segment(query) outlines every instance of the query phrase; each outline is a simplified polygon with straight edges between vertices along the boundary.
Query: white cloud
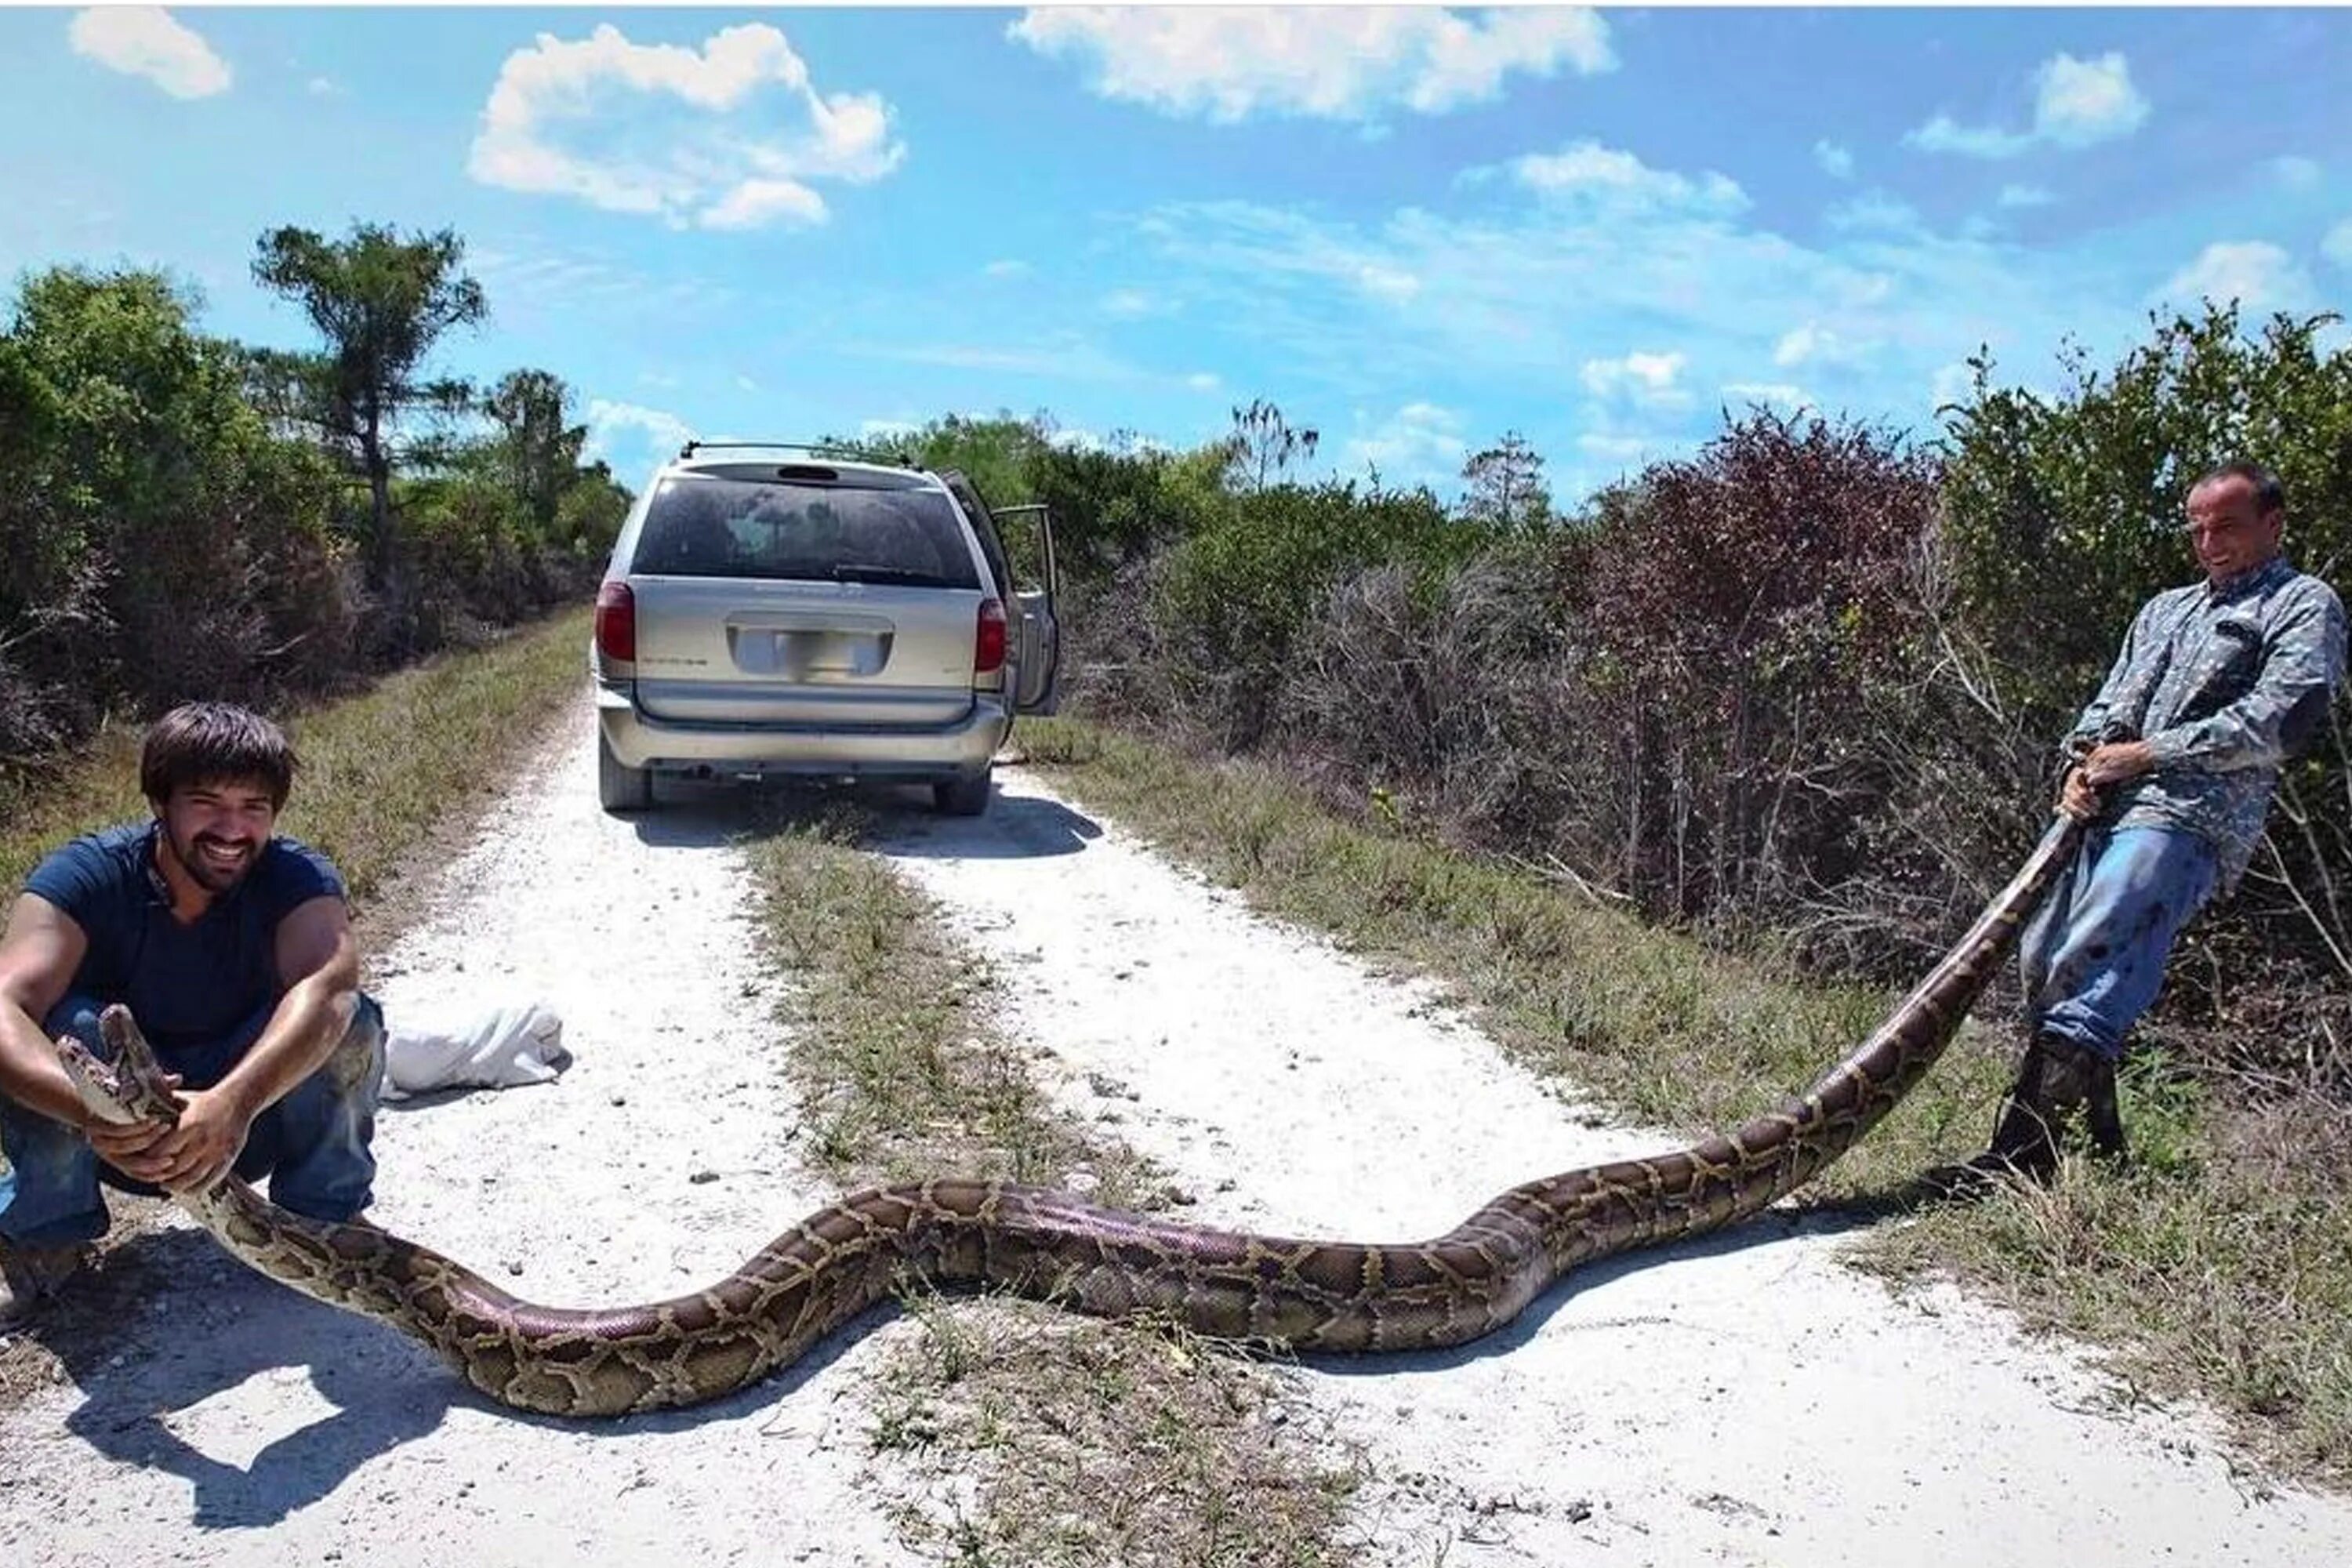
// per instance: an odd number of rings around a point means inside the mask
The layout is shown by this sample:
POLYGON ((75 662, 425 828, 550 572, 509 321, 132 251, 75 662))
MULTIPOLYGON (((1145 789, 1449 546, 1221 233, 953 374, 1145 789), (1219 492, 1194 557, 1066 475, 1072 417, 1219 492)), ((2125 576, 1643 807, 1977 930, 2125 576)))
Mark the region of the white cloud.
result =
POLYGON ((1117 289, 1103 296, 1098 304, 1103 313, 1115 319, 1132 320, 1162 313, 1167 307, 1149 293, 1135 289, 1117 289))
POLYGON ((635 310, 677 324, 695 324, 729 316, 742 305, 742 293, 736 286, 673 266, 656 273, 615 261, 609 255, 581 251, 519 252, 488 246, 467 251, 469 268, 497 301, 501 323, 532 322, 559 327, 568 319, 635 310))
POLYGON ((2283 247, 2263 241, 2210 243, 2195 259, 2164 284, 2152 300, 2188 306, 2201 297, 2224 306, 2234 299, 2244 311, 2255 313, 2296 309, 2308 302, 2313 291, 2309 280, 2283 247))
POLYGON ((2062 147, 2082 147, 2127 135, 2146 121, 2150 107, 2131 82, 2127 63, 2122 53, 2111 51, 2093 60, 2079 60, 2063 52, 2041 65, 2036 76, 2035 134, 2062 147))
POLYGON ((1991 159, 2016 156, 2035 144, 2031 134, 2002 131, 1992 127, 1967 127, 1940 113, 1905 135, 1905 142, 1924 151, 1991 159))
POLYGON ((590 400, 585 421, 590 434, 582 452, 584 461, 609 457, 617 440, 628 437, 635 447, 653 447, 660 458, 667 458, 695 435, 693 428, 673 413, 638 405, 599 398, 590 400))
POLYGON ((1143 383, 1154 378, 1134 364, 1113 356, 1085 339, 1066 332, 1049 338, 1006 346, 933 340, 905 346, 851 349, 886 360, 1007 375, 1118 383, 1143 383))
POLYGON ((1720 387, 1721 397, 1735 405, 1761 405, 1787 412, 1799 412, 1814 407, 1812 399, 1802 388, 1793 384, 1775 382, 1771 383, 1734 382, 1720 387))
POLYGON ((2280 184, 2289 189, 2306 190, 2317 187, 2325 177, 2325 168, 2316 160, 2305 156, 2289 154, 2270 159, 2267 167, 2273 179, 2280 184))
POLYGON ((1578 437, 1576 443, 1578 449, 1591 457, 1629 467, 1638 462, 1657 445, 1651 437, 1603 433, 1585 433, 1578 437))
POLYGON ((733 378, 734 384, 738 389, 747 393, 757 394, 761 389, 756 381, 749 375, 738 373, 733 378))
POLYGON ((2321 254, 2338 267, 2352 270, 2352 217, 2347 217, 2332 226, 2320 242, 2321 254))
POLYGON ((1838 179, 1851 179, 1854 171, 1854 162, 1851 151, 1843 145, 1825 140, 1818 140, 1811 150, 1816 162, 1826 173, 1838 179))
POLYGON ((1429 115, 1496 97, 1511 71, 1549 78, 1564 67, 1585 76, 1614 68, 1608 23, 1594 11, 1581 8, 1501 8, 1472 17, 1433 8, 1379 7, 1059 7, 1031 9, 1008 27, 1008 36, 1051 58, 1075 58, 1090 68, 1089 89, 1105 98, 1143 104, 1164 113, 1232 123, 1259 113, 1364 121, 1397 106, 1429 115))
POLYGON ((1937 367, 1930 381, 1930 405, 1937 408, 1963 403, 1973 395, 1975 372, 1966 361, 1954 361, 1937 367))
POLYGON ((2042 144, 2074 150, 2129 134, 2146 121, 2150 107, 2131 82, 2127 62, 2120 52, 2110 52, 2088 61, 2063 53, 2042 62, 2035 70, 2035 104, 2032 129, 2020 132, 1991 126, 1966 126, 1941 113, 1905 136, 1905 142, 1924 151, 1989 159, 2011 158, 2042 144))
POLYGON ((738 184, 703 209, 697 221, 705 228, 735 230, 762 227, 780 218, 803 224, 823 223, 828 215, 821 195, 794 180, 747 179, 738 184))
POLYGON ((1049 444, 1072 451, 1096 452, 1109 450, 1112 444, 1095 430, 1081 426, 1055 426, 1046 431, 1045 438, 1049 444))
POLYGON ((1221 377, 1213 373, 1199 372, 1187 375, 1184 379, 1184 384, 1188 389, 1202 393, 1213 393, 1220 390, 1223 384, 1221 377))
POLYGON ((342 95, 344 89, 331 78, 321 76, 310 79, 306 83, 306 90, 312 96, 323 97, 342 95))
POLYGON ((1033 269, 1028 262, 1019 259, 1004 258, 991 261, 982 268, 983 276, 1000 279, 1028 276, 1033 269))
POLYGON ((566 41, 547 34, 507 57, 483 110, 467 172, 480 183, 509 189, 573 196, 604 210, 657 216, 674 227, 750 228, 779 222, 821 224, 829 214, 814 181, 869 182, 888 174, 903 161, 905 146, 889 139, 890 108, 875 93, 820 93, 783 33, 762 24, 730 26, 714 34, 700 47, 635 44, 607 23, 583 40, 566 41))
MULTIPOLYGON (((1346 444, 1343 467, 1350 469, 1369 467, 1379 470, 1383 485, 1449 485, 1456 479, 1469 449, 1460 413, 1423 400, 1402 405, 1377 424, 1350 437, 1346 444)), ((1360 412, 1355 418, 1360 427, 1367 423, 1360 412)))
POLYGON ((1603 399, 1622 396, 1640 405, 1671 405, 1688 402, 1690 394, 1679 384, 1679 376, 1688 359, 1681 351, 1656 353, 1635 351, 1617 359, 1587 359, 1581 367, 1581 376, 1586 388, 1603 399))
POLYGON ((1830 209, 1825 217, 1830 226, 1843 231, 1878 230, 1899 234, 1914 234, 1923 231, 1922 218, 1916 208, 1881 191, 1867 191, 1830 209))
POLYGON ((2045 187, 2022 184, 2008 184, 2001 186, 1996 197, 1996 205, 2001 208, 2017 209, 2052 205, 2058 198, 2045 187))
POLYGON ((1810 363, 1854 363, 1865 347, 1850 342, 1839 333, 1810 321, 1787 332, 1777 342, 1772 357, 1774 365, 1785 368, 1810 363))
POLYGON ((1420 279, 1412 273, 1392 268, 1377 265, 1367 265, 1360 269, 1357 279, 1358 285, 1366 294, 1394 303, 1404 303, 1417 296, 1421 289, 1420 279))
POLYGON ((1937 368, 1989 347, 2008 381, 2044 373, 2056 346, 2070 336, 2090 344, 2134 342, 2147 329, 2139 283, 2119 291, 2113 260, 2087 240, 2055 240, 2028 248, 2005 238, 1968 239, 1910 215, 1901 226, 1825 227, 1802 240, 1744 216, 1714 220, 1630 207, 1602 222, 1564 222, 1557 205, 1501 179, 1491 195, 1520 195, 1452 214, 1404 207, 1362 222, 1320 217, 1294 208, 1231 202, 1167 205, 1138 218, 1124 237, 1164 277, 1181 281, 1192 319, 1278 360, 1300 386, 1322 386, 1368 410, 1394 406, 1394 385, 1437 390, 1471 384, 1503 406, 1560 409, 1560 494, 1614 473, 1574 448, 1578 432, 1640 443, 1651 453, 1690 449, 1716 429, 1718 384, 1801 383, 1819 403, 1907 424, 1933 419, 1927 390, 1937 368), (1638 379, 1595 372, 1611 394, 1594 393, 1580 374, 1587 359, 1619 363, 1629 349, 1688 356, 1670 384, 1686 395, 1680 405, 1633 402, 1638 379), (1422 279, 1421 309, 1367 314, 1345 286, 1369 267, 1390 267, 1422 279), (1789 330, 1812 321, 1867 363, 1775 367, 1771 356, 1789 330))
POLYGON ((1729 216, 1744 210, 1750 202, 1738 184, 1718 173, 1709 172, 1695 179, 1675 172, 1652 168, 1632 153, 1584 139, 1553 154, 1526 154, 1513 161, 1509 170, 1520 184, 1550 197, 1585 199, 1617 207, 1633 207, 1650 212, 1678 212, 1695 216, 1729 216))
POLYGON ((190 100, 219 94, 231 87, 232 71, 200 36, 159 7, 106 6, 79 11, 69 25, 68 38, 74 52, 121 73, 146 78, 173 98, 190 100))

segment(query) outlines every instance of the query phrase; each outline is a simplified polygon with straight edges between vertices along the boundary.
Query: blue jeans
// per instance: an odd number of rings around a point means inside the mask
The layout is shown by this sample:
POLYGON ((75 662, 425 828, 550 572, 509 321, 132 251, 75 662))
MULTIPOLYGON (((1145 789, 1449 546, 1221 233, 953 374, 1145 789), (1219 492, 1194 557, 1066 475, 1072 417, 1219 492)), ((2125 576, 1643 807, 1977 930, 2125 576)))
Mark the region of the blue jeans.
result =
MULTIPOLYGON (((339 1222, 356 1216, 372 1199, 373 1117, 383 1076, 385 1033, 380 1006, 362 994, 352 1025, 325 1064, 256 1118, 233 1168, 247 1182, 269 1176, 269 1197, 279 1205, 308 1217, 339 1222)), ((95 1240, 110 1225, 100 1183, 152 1196, 159 1191, 100 1161, 81 1132, 0 1097, 0 1143, 11 1167, 0 1176, 0 1237, 27 1247, 51 1247, 95 1240)), ((187 1089, 215 1085, 257 1041, 275 1006, 263 1009, 215 1043, 156 1054, 167 1070, 181 1074, 187 1089)), ((49 1037, 70 1034, 101 1058, 109 1056, 97 1025, 101 1005, 88 996, 68 995, 44 1020, 49 1037)))
POLYGON ((2029 1016, 2037 1031, 2063 1035, 2111 1061, 2118 1058, 2130 1027, 2157 997, 2175 936, 2216 889, 2217 864, 2213 850, 2202 838, 2186 831, 2135 827, 2086 833, 2075 863, 2065 872, 2020 940, 2020 958, 2029 1016))

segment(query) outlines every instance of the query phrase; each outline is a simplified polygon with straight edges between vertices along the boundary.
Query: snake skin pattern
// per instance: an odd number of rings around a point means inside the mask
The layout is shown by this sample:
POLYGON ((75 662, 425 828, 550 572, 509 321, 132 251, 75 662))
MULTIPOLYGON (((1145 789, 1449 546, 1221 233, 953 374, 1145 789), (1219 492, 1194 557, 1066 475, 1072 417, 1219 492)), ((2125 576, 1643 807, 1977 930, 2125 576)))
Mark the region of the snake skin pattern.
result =
MULTIPOLYGON (((247 1264, 318 1300, 386 1321, 436 1351, 486 1395, 519 1409, 575 1418, 615 1415, 704 1402, 740 1390, 798 1358, 830 1332, 912 1279, 940 1287, 996 1287, 1101 1316, 1166 1313, 1204 1334, 1313 1351, 1376 1352, 1455 1346, 1502 1328, 1569 1268, 1617 1252, 1711 1231, 1755 1213, 1820 1173, 1893 1108, 1938 1057, 2078 840, 2080 826, 2061 815, 2024 866, 1947 955, 1853 1053, 1780 1107, 1682 1150, 1568 1171, 1507 1190, 1440 1237, 1410 1245, 1303 1240, 1228 1231, 1094 1205, 1062 1191, 1003 1182, 949 1178, 864 1190, 812 1214, 711 1288, 657 1303, 566 1310, 522 1301, 441 1254, 365 1224, 319 1223, 278 1209, 235 1177, 175 1200, 247 1264)), ((175 1112, 129 1012, 116 1007, 102 1018, 112 1068, 63 1041, 59 1047, 92 1112, 120 1121, 175 1112)))

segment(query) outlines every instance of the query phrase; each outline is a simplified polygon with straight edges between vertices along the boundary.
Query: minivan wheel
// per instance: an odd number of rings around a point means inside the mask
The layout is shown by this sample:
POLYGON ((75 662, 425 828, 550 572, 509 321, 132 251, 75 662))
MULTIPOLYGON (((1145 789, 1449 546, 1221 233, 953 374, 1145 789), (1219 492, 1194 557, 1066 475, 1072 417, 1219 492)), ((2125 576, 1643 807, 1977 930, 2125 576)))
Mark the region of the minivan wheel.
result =
POLYGON ((986 811, 991 795, 991 773, 984 769, 976 774, 967 774, 934 783, 933 792, 936 809, 942 815, 963 816, 978 816, 986 811))
POLYGON ((609 739, 600 732, 598 738, 598 792, 601 807, 611 814, 625 814, 648 810, 653 805, 651 771, 628 767, 621 763, 612 750, 609 739))

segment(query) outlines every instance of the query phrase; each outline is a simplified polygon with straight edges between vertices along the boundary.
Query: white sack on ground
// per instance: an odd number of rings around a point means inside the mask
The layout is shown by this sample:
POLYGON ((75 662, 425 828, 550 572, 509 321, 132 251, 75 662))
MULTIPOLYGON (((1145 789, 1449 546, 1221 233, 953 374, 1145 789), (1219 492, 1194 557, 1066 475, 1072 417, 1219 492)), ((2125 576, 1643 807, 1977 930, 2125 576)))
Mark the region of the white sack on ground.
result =
POLYGON ((562 1020, 543 1004, 531 1004, 418 1014, 409 1009, 387 1019, 385 1100, 396 1100, 436 1089, 461 1087, 504 1087, 550 1082, 571 1063, 571 1054, 562 1044, 562 1020))

